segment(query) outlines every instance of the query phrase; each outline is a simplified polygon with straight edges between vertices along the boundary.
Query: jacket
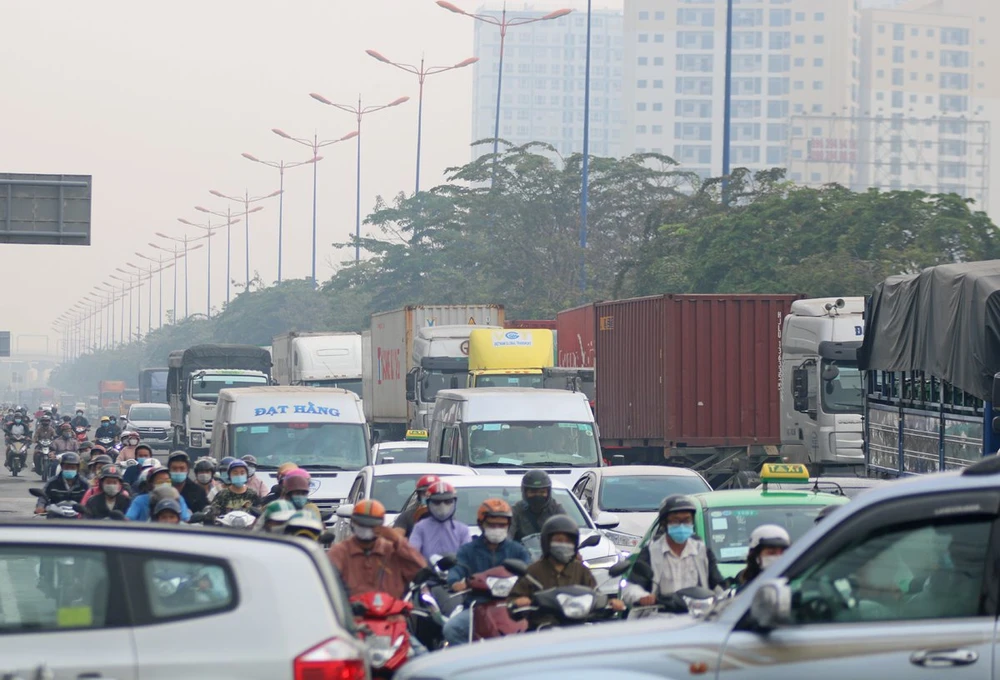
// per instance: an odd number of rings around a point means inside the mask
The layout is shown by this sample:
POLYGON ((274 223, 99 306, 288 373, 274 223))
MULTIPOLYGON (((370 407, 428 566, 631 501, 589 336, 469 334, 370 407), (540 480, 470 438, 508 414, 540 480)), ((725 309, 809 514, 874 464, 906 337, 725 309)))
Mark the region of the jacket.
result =
POLYGON ((222 516, 231 511, 238 510, 246 511, 253 507, 260 506, 260 499, 258 495, 248 487, 244 492, 240 493, 234 492, 229 487, 219 491, 213 500, 210 507, 213 513, 218 516, 222 516))
MULTIPOLYGON (((526 577, 519 578, 512 590, 508 599, 509 604, 521 597, 531 597, 534 593, 552 588, 577 585, 592 588, 598 587, 596 581, 589 568, 585 566, 580 560, 574 559, 565 565, 561 565, 550 557, 543 557, 529 566, 527 573, 541 584, 541 589, 526 577), (561 566, 562 570, 557 569, 561 566)), ((535 629, 541 625, 554 623, 558 620, 549 615, 536 613, 529 617, 529 629, 535 629)))
POLYGON ((379 591, 388 593, 396 598, 402 598, 411 582, 419 571, 427 565, 424 558, 402 537, 394 541, 378 535, 371 550, 365 551, 360 543, 354 537, 333 546, 328 553, 331 564, 337 569, 350 596, 379 591))
POLYGON ((206 493, 199 485, 187 479, 181 486, 176 487, 182 499, 185 500, 192 513, 201 512, 205 510, 209 505, 209 501, 206 493))
MULTIPOLYGON (((44 493, 49 503, 56 503, 69 500, 79 503, 90 486, 78 476, 68 483, 61 475, 54 478, 47 483, 44 488, 44 493)), ((44 506, 47 502, 43 499, 38 499, 37 505, 44 506)))
MULTIPOLYGON (((148 521, 151 519, 150 496, 149 492, 137 496, 133 499, 126 514, 127 519, 134 521, 148 521)), ((192 513, 182 495, 179 501, 181 508, 181 520, 187 522, 190 518, 192 513)))
POLYGON ((77 451, 78 443, 76 439, 72 438, 66 439, 60 437, 53 440, 52 448, 57 455, 63 453, 70 451, 77 451))
POLYGON ((491 545, 480 535, 460 547, 456 555, 457 563, 449 572, 448 577, 449 586, 473 575, 501 565, 505 559, 519 559, 528 564, 531 560, 530 552, 523 545, 516 541, 508 539, 496 546, 495 550, 491 550, 491 545))
POLYGON ((88 420, 83 416, 76 416, 70 421, 73 428, 82 427, 90 429, 90 425, 88 420))
POLYGON ((114 508, 109 508, 107 504, 103 492, 90 497, 84 504, 87 511, 87 517, 95 519, 104 519, 109 517, 112 510, 116 510, 126 514, 131 504, 131 499, 126 495, 122 493, 115 497, 114 508))
POLYGON ((256 492, 261 499, 268 495, 269 490, 265 482, 261 478, 255 475, 248 479, 247 486, 256 492))
POLYGON ((653 579, 644 578, 633 569, 628 579, 628 584, 623 591, 622 599, 630 606, 646 595, 653 594, 663 597, 668 597, 678 590, 688 587, 699 586, 711 589, 724 586, 725 582, 718 568, 715 555, 699 537, 691 537, 684 545, 684 550, 679 557, 672 553, 666 543, 666 536, 661 536, 653 540, 642 549, 636 561, 646 563, 653 575, 653 579), (673 572, 662 565, 673 565, 678 567, 678 572, 690 573, 691 576, 677 583, 672 576, 673 572), (656 558, 651 554, 651 550, 657 551, 656 558))
POLYGON ((117 426, 108 424, 109 425, 102 425, 98 427, 94 434, 94 439, 107 438, 116 438, 120 432, 117 426))
POLYGON ((54 445, 57 440, 57 433, 53 427, 49 426, 50 427, 40 427, 35 430, 34 437, 34 441, 37 442, 43 439, 50 439, 54 445))
POLYGON ((564 508, 550 496, 539 514, 532 512, 527 502, 523 500, 519 501, 513 505, 512 510, 513 517, 510 528, 510 537, 515 540, 520 541, 527 536, 540 533, 542 526, 546 520, 555 515, 566 514, 564 508))

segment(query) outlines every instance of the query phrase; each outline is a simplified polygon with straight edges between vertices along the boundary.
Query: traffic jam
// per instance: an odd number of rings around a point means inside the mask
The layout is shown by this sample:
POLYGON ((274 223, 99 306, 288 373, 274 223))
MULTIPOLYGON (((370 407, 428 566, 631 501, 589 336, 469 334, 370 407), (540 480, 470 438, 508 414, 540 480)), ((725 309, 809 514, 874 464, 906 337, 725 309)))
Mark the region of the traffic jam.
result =
POLYGON ((7 474, 29 479, 35 513, 0 521, 0 678, 107 678, 484 679, 488 678, 885 677, 996 678, 1000 581, 1000 439, 1000 316, 1000 261, 940 266, 882 282, 866 297, 808 299, 797 295, 667 295, 591 303, 542 320, 508 320, 502 304, 413 306, 375 314, 359 333, 287 332, 267 346, 202 344, 172 352, 137 376, 136 387, 104 381, 63 416, 54 402, 6 405, 7 474))

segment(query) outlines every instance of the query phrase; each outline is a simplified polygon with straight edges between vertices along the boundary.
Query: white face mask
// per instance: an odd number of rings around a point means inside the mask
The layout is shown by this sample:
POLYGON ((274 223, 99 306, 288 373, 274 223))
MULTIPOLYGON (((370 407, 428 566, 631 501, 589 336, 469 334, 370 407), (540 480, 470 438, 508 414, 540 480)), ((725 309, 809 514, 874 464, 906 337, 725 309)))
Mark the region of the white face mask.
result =
POLYGON ((121 489, 121 485, 117 484, 108 483, 103 486, 104 493, 112 497, 116 496, 120 493, 121 489))
POLYGON ((372 527, 368 527, 352 524, 352 531, 355 537, 360 541, 371 541, 375 539, 376 535, 375 529, 372 527))
POLYGON ((780 555, 761 555, 758 560, 758 563, 761 569, 762 570, 766 570, 777 561, 780 557, 780 555))
POLYGON ((494 544, 499 544, 506 540, 509 531, 505 528, 485 528, 483 533, 487 542, 494 544))
POLYGON ((437 520, 441 522, 446 521, 452 517, 455 511, 455 502, 448 502, 444 503, 429 503, 428 506, 430 514, 437 520))
POLYGON ((200 473, 196 475, 197 481, 202 484, 207 484, 211 482, 213 477, 211 473, 200 473))

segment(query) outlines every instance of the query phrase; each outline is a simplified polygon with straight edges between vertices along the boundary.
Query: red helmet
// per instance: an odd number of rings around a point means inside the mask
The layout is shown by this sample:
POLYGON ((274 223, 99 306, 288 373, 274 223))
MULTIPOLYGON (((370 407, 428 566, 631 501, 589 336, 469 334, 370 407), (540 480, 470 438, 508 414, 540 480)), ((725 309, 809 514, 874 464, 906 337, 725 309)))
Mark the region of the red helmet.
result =
POLYGON ((457 497, 456 489, 450 484, 444 481, 437 481, 428 487, 426 491, 426 497, 428 501, 446 501, 455 500, 457 497))
POLYGON ((440 481, 440 477, 436 475, 430 474, 422 477, 418 480, 415 487, 418 492, 422 492, 424 491, 433 484, 440 481))

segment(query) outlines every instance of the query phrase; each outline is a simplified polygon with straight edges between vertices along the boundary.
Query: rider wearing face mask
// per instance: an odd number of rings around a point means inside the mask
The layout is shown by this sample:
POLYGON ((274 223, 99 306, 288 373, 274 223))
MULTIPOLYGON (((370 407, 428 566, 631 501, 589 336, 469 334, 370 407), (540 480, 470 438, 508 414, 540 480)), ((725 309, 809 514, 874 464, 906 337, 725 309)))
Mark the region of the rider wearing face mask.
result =
POLYGON ((409 540, 412 546, 418 550, 428 560, 435 555, 455 554, 460 547, 471 540, 469 527, 463 523, 454 519, 457 506, 457 492, 452 485, 444 481, 439 481, 429 487, 426 493, 428 512, 428 518, 415 524, 409 540))
POLYGON ((131 501, 123 489, 123 485, 121 468, 113 464, 104 466, 98 476, 98 491, 91 496, 84 504, 87 511, 87 516, 96 519, 103 519, 109 517, 111 512, 116 510, 124 514, 128 511, 131 501))
POLYGON ((248 454, 240 458, 247 464, 248 476, 248 487, 255 491, 261 499, 268 495, 269 489, 265 481, 256 475, 257 461, 255 456, 248 454))
POLYGON ((544 470, 536 469, 527 471, 522 478, 521 488, 522 500, 514 504, 512 511, 511 536, 514 540, 521 541, 527 536, 540 533, 542 526, 550 517, 566 514, 564 508, 552 498, 552 483, 548 474, 544 470))
POLYGON ((79 455, 74 452, 66 452, 60 461, 61 469, 60 475, 53 478, 45 485, 44 490, 45 499, 39 498, 35 510, 35 514, 45 514, 46 498, 49 503, 57 503, 63 501, 73 501, 79 504, 88 489, 87 483, 79 476, 80 460, 79 455))
POLYGON ((218 492, 218 488, 214 481, 216 466, 213 459, 206 457, 202 457, 195 462, 194 469, 195 480, 198 486, 205 492, 207 500, 209 503, 214 499, 218 492))
POLYGON ((765 524, 757 527, 751 532, 747 560, 747 565, 736 577, 739 588, 743 588, 778 559, 791 545, 791 540, 789 534, 783 527, 773 524, 765 524))
POLYGON ((282 483, 282 494, 281 499, 292 503, 296 510, 308 511, 314 515, 317 520, 321 520, 321 515, 319 507, 309 501, 309 494, 311 490, 311 477, 307 471, 299 467, 288 472, 285 476, 282 483))
MULTIPOLYGON (((507 602, 516 607, 525 607, 531 605, 531 595, 540 590, 575 585, 595 589, 598 585, 589 568, 580 560, 576 559, 579 541, 579 527, 573 519, 566 515, 557 515, 550 518, 544 523, 540 535, 542 557, 528 567, 527 576, 519 578, 512 590, 507 602)), ((529 629, 534 629, 543 624, 555 623, 555 620, 546 616, 531 616, 529 620, 529 629)), ((613 609, 621 611, 625 608, 624 603, 616 599, 610 599, 609 604, 613 609)))
POLYGON ((422 555, 408 543, 405 538, 390 527, 384 526, 385 508, 380 502, 372 499, 364 499, 355 504, 351 519, 352 537, 333 546, 327 553, 332 565, 337 569, 350 596, 376 591, 386 592, 396 598, 402 598, 409 584, 426 563, 422 555))
POLYGON ((712 589, 723 586, 725 582, 718 569, 715 556, 702 540, 694 535, 693 525, 697 507, 693 500, 684 495, 672 495, 665 498, 659 508, 658 519, 663 535, 653 540, 641 551, 637 561, 646 563, 653 576, 651 580, 633 569, 621 598, 630 606, 634 605, 647 606, 657 604, 658 600, 672 611, 686 612, 686 605, 673 595, 677 590, 697 586, 712 589))
POLYGON ((208 506, 209 502, 205 491, 189 478, 190 459, 187 453, 183 451, 173 451, 168 458, 168 466, 171 482, 192 512, 201 512, 208 506))
POLYGON ((168 468, 161 467, 157 461, 154 466, 143 471, 140 476, 140 486, 145 481, 149 492, 136 496, 133 500, 126 515, 127 519, 134 521, 150 521, 152 511, 158 501, 166 497, 173 498, 178 501, 181 508, 181 518, 184 522, 190 519, 191 512, 184 500, 172 485, 168 468))
POLYGON ((228 465, 227 476, 230 484, 218 493, 212 502, 211 507, 213 514, 221 516, 233 511, 247 511, 261 504, 261 498, 247 485, 249 478, 247 464, 241 460, 235 459, 228 465))

